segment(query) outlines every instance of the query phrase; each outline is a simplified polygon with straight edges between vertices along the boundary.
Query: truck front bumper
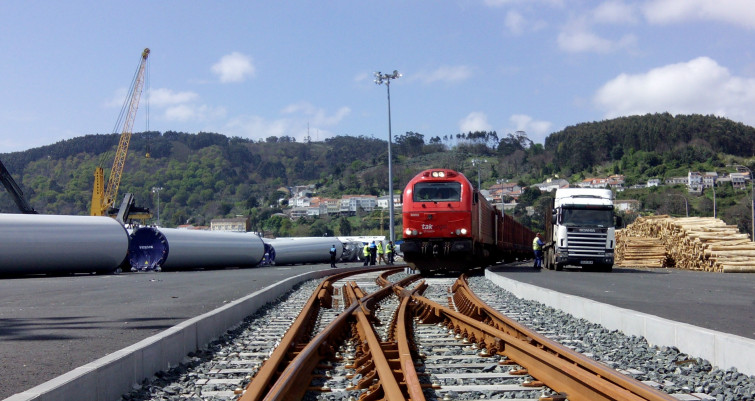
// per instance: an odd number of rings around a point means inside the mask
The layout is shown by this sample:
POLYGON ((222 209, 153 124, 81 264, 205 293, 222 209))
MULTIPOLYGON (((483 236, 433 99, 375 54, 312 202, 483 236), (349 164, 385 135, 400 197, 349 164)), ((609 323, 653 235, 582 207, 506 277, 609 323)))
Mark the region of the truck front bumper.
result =
POLYGON ((587 265, 614 265, 614 255, 613 250, 607 251, 602 255, 590 255, 570 254, 568 249, 561 249, 556 254, 556 263, 566 265, 578 265, 582 266, 587 265))

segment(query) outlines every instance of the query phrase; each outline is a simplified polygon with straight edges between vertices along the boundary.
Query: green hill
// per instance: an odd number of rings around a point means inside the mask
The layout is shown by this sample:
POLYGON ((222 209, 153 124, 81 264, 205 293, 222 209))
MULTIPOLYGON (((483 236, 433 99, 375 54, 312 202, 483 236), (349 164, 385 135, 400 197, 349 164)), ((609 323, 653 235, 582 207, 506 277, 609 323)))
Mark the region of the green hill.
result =
MULTIPOLYGON (((296 142, 290 137, 272 137, 259 141, 202 132, 195 134, 168 131, 134 133, 125 165, 118 198, 127 192, 134 193, 138 205, 155 209, 157 201, 151 189, 160 186, 160 215, 163 225, 172 226, 183 224, 207 225, 212 218, 249 215, 259 229, 278 210, 279 188, 313 183, 319 196, 336 198, 346 194, 385 195, 387 187, 387 141, 363 136, 339 136, 320 142, 296 142)), ((587 177, 623 173, 630 184, 644 182, 647 178, 686 175, 688 170, 707 171, 725 170, 736 163, 755 169, 755 128, 714 116, 654 114, 579 124, 549 135, 544 146, 531 142, 523 131, 499 137, 496 132, 474 132, 429 138, 415 131, 395 136, 393 145, 394 189, 401 190, 412 176, 427 168, 442 167, 460 170, 475 183, 478 174, 485 188, 502 179, 529 185, 557 175, 575 182, 587 177)), ((22 152, 0 154, 0 158, 23 189, 30 204, 42 214, 88 214, 95 166, 102 165, 108 174, 119 139, 117 134, 83 136, 22 152)), ((0 191, 0 212, 16 212, 15 205, 4 191, 0 191)), ((620 196, 649 200, 650 189, 636 194, 628 191, 620 196)), ((693 213, 706 214, 706 202, 693 202, 693 213)), ((273 225, 279 230, 293 230, 295 225, 278 221, 273 225)), ((331 233, 347 223, 327 220, 331 233)), ((362 216, 361 221, 351 220, 349 224, 356 230, 370 218, 362 216)), ((525 218, 520 210, 523 219, 536 226, 538 219, 525 218)), ((740 197, 730 207, 743 203, 741 194, 732 194, 740 197)), ((533 203, 536 194, 524 198, 533 203)))

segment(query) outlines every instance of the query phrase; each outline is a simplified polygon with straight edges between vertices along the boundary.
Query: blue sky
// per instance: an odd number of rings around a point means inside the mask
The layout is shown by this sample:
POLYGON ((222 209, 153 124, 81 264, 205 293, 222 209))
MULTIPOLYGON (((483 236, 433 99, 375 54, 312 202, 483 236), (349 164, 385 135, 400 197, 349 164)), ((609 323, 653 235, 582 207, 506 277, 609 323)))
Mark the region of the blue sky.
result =
POLYGON ((549 134, 570 125, 620 116, 658 112, 715 114, 753 126, 755 120, 755 4, 752 0, 648 0, 582 1, 578 0, 338 1, 247 2, 243 1, 30 1, 0 0, 0 153, 20 151, 87 134, 121 132, 114 125, 143 48, 149 47, 149 91, 143 96, 133 130, 182 131, 192 133, 204 131, 255 139, 286 135, 303 140, 308 132, 313 141, 336 135, 362 135, 388 139, 386 88, 373 83, 373 73, 398 71, 404 75, 391 83, 392 128, 395 136, 412 130, 428 138, 478 130, 496 130, 500 136, 522 129, 538 144, 549 134))

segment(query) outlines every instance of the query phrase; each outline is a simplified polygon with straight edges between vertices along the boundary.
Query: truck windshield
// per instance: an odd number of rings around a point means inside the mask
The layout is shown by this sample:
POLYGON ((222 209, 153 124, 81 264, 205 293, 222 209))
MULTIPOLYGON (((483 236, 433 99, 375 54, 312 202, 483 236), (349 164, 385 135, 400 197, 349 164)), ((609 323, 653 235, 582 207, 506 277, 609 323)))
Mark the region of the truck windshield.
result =
POLYGON ((457 182, 421 182, 414 185, 413 197, 413 201, 418 202, 435 202, 460 201, 461 188, 461 184, 457 182))
POLYGON ((588 226, 609 227, 613 227, 613 210, 607 210, 575 209, 563 209, 563 220, 562 224, 565 226, 588 226))

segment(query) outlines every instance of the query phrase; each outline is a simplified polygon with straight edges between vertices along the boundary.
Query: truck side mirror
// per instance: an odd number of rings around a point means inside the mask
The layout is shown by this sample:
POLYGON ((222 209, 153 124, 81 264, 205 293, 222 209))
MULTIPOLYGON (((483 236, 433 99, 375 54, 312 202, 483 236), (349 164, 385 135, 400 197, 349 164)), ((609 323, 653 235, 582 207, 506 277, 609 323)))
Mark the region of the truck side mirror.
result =
POLYGON ((623 218, 620 216, 615 216, 616 220, 615 226, 618 227, 623 227, 623 218))

